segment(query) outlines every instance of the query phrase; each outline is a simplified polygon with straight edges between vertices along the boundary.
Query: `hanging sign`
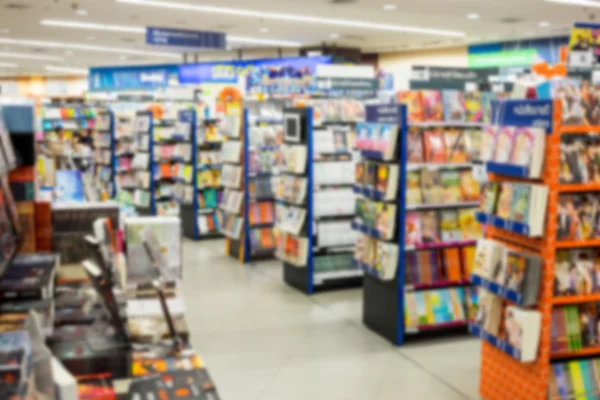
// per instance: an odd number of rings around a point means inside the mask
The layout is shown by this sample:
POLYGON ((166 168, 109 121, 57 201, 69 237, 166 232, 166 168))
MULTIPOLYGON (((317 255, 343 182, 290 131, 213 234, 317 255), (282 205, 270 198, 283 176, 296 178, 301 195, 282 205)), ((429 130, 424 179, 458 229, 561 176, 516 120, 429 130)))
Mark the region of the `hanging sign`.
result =
POLYGON ((220 32, 200 31, 153 27, 146 27, 146 43, 150 45, 161 46, 168 46, 186 48, 223 49, 226 47, 226 35, 220 32))

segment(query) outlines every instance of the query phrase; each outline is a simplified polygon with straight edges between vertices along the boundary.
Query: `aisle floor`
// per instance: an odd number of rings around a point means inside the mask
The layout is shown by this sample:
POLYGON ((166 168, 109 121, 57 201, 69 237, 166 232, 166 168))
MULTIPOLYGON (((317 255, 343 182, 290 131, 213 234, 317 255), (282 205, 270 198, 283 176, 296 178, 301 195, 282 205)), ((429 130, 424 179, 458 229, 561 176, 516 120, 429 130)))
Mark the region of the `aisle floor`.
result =
POLYGON ((320 293, 309 297, 283 284, 281 262, 267 261, 245 266, 224 255, 224 240, 194 242, 186 240, 184 244, 184 292, 192 342, 205 361, 223 400, 356 400, 441 399, 445 400, 478 399, 479 355, 480 341, 467 336, 443 340, 435 339, 410 343, 399 348, 367 329, 361 322, 361 289, 354 289, 320 293))

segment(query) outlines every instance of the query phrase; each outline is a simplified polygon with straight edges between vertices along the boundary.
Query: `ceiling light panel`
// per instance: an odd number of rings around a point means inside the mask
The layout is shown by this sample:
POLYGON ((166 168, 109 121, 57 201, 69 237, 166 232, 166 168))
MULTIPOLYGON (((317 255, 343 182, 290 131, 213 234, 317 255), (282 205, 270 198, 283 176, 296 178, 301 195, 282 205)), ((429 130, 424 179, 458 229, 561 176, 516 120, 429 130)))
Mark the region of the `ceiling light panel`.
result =
POLYGON ((19 65, 14 63, 0 62, 0 68, 17 68, 18 66, 19 65))
POLYGON ((16 39, 0 37, 0 44, 6 44, 24 46, 41 47, 76 50, 94 52, 100 52, 124 54, 134 55, 149 56, 175 59, 179 59, 182 57, 177 54, 162 52, 156 52, 113 47, 83 44, 47 41, 23 39, 16 39))
POLYGON ((41 55, 26 53, 4 52, 0 52, 0 59, 5 58, 15 59, 34 60, 60 61, 63 57, 49 56, 41 55))
MULTIPOLYGON (((64 28, 83 29, 101 31, 130 33, 141 34, 145 34, 147 28, 141 27, 103 24, 63 20, 59 20, 43 19, 40 23, 45 26, 64 28)), ((239 43, 268 46, 291 47, 301 47, 302 43, 300 42, 283 40, 256 38, 232 35, 226 35, 227 41, 234 43, 239 43)))
POLYGON ((576 6, 593 7, 600 8, 600 2, 595 1, 591 0, 546 0, 546 2, 563 4, 568 5, 576 6))
POLYGON ((461 37, 466 36, 464 32, 430 28, 424 28, 411 26, 384 24, 356 20, 336 19, 302 15, 278 13, 235 8, 231 8, 175 2, 171 2, 155 0, 116 0, 117 2, 158 8, 207 13, 265 19, 280 21, 337 26, 384 31, 403 32, 454 37, 461 37))
POLYGON ((85 75, 89 74, 89 70, 85 69, 73 68, 66 67, 52 66, 45 66, 45 70, 52 72, 66 73, 73 74, 81 74, 85 75))

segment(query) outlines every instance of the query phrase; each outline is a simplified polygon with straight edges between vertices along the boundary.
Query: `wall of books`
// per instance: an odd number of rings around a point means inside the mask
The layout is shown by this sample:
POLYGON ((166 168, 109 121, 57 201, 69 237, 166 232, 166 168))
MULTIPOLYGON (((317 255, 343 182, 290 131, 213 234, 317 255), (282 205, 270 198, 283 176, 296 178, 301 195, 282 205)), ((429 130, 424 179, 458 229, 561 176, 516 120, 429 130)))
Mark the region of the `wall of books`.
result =
POLYGON ((94 164, 95 188, 97 192, 97 198, 104 201, 114 197, 116 193, 114 163, 115 165, 115 152, 114 115, 111 111, 105 110, 97 111, 97 116, 94 129, 94 135, 92 139, 92 143, 94 154, 94 164))

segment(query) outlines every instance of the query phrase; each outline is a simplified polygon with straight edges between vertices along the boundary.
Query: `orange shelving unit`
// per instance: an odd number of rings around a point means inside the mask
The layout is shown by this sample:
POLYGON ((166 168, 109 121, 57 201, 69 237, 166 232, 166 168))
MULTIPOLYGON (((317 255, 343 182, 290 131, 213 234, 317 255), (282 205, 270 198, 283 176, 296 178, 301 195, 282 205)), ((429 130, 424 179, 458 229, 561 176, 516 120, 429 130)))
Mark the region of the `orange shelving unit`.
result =
MULTIPOLYGON (((540 344, 536 361, 529 363, 523 363, 511 356, 510 351, 506 351, 502 341, 487 337, 482 344, 480 394, 485 400, 544 400, 548 398, 548 387, 552 360, 578 356, 600 354, 600 348, 587 349, 574 352, 551 353, 551 327, 552 310, 555 306, 600 300, 600 293, 587 296, 569 296, 554 298, 553 290, 555 255, 557 250, 584 247, 600 246, 600 240, 556 242, 558 199, 559 193, 600 191, 600 184, 559 184, 559 177, 561 135, 575 133, 584 134, 590 130, 585 127, 563 127, 561 123, 561 105, 559 101, 545 101, 550 110, 546 117, 547 123, 551 122, 547 137, 545 159, 541 182, 533 182, 526 178, 498 170, 489 175, 490 181, 505 182, 503 181, 541 183, 547 186, 549 190, 544 234, 537 238, 529 237, 519 232, 502 229, 489 224, 486 236, 513 249, 521 249, 525 252, 532 252, 539 255, 543 261, 539 299, 535 308, 541 313, 542 321, 540 344)), ((501 106, 506 108, 522 106, 543 110, 544 100, 505 100, 501 106)), ((512 115, 516 126, 534 126, 535 120, 526 121, 512 115)), ((511 126, 514 121, 500 121, 501 125, 511 126)))

